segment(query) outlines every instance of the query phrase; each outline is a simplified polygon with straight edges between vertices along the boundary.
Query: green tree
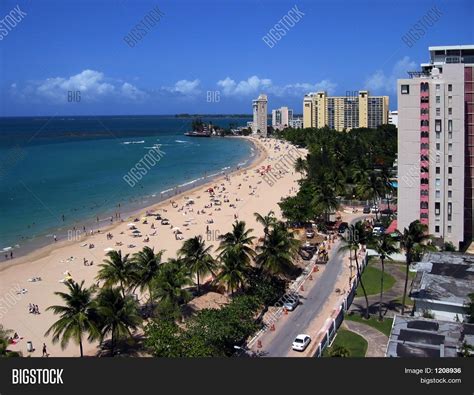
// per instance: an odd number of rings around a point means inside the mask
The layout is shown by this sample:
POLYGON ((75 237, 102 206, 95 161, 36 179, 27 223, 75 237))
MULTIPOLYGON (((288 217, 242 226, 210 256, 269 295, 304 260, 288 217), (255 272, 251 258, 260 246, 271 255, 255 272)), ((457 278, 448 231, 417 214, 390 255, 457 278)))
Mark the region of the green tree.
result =
POLYGON ((186 303, 192 298, 189 290, 182 288, 194 284, 190 278, 190 272, 186 267, 182 259, 176 259, 172 258, 165 263, 161 265, 160 272, 153 284, 153 292, 154 298, 158 299, 161 303, 166 303, 172 306, 176 309, 182 304, 186 303))
POLYGON ((214 274, 216 267, 215 261, 210 253, 212 246, 206 247, 203 239, 201 235, 199 235, 185 241, 178 253, 182 258, 184 264, 188 269, 191 274, 196 276, 197 282, 197 292, 200 293, 200 279, 210 273, 214 274))
POLYGON ((237 249, 227 249, 220 257, 220 271, 217 275, 215 281, 220 284, 224 285, 228 291, 230 291, 232 296, 235 291, 245 286, 247 275, 249 268, 244 259, 242 259, 242 255, 237 249))
POLYGON ((80 356, 83 357, 83 338, 86 333, 89 341, 99 338, 100 334, 97 326, 98 322, 98 315, 95 301, 94 299, 95 287, 85 288, 83 280, 80 284, 73 281, 67 281, 65 284, 69 292, 55 292, 55 295, 59 296, 65 305, 54 305, 46 308, 61 317, 46 331, 45 336, 53 335, 52 340, 54 344, 61 340, 60 344, 62 349, 65 349, 68 344, 71 340, 80 346, 80 356))
POLYGON ((129 254, 122 256, 122 251, 109 251, 106 255, 110 259, 105 259, 103 264, 99 264, 99 270, 96 279, 104 282, 104 287, 111 287, 118 284, 123 296, 125 296, 127 290, 134 280, 134 269, 129 259, 129 254))
POLYGON ((390 256, 395 253, 399 252, 399 249, 395 247, 395 242, 393 238, 385 233, 380 236, 373 239, 371 244, 371 248, 375 250, 380 257, 382 270, 381 273, 380 298, 379 303, 379 320, 383 320, 382 312, 383 290, 384 285, 385 263, 385 259, 393 260, 390 256))
POLYGON ((148 290, 149 296, 149 301, 151 301, 152 289, 153 283, 159 273, 162 257, 164 250, 161 250, 155 253, 153 248, 146 246, 141 251, 134 254, 132 259, 134 275, 134 279, 133 280, 134 286, 139 288, 141 292, 148 290))
POLYGON ((340 345, 336 345, 331 349, 330 354, 329 352, 330 357, 340 357, 347 358, 351 356, 350 350, 349 349, 345 347, 340 345))
POLYGON ((257 222, 261 224, 264 228, 264 234, 266 239, 268 235, 270 230, 270 229, 277 221, 273 211, 269 211, 268 215, 262 216, 262 215, 258 213, 254 213, 257 222))
POLYGON ((406 267, 404 289, 401 314, 403 315, 405 310, 405 304, 407 292, 410 266, 414 259, 419 258, 423 253, 430 248, 425 244, 431 237, 427 232, 427 226, 423 224, 417 219, 409 224, 409 227, 404 229, 403 233, 401 236, 401 245, 406 254, 406 267))
POLYGON ((474 293, 469 293, 468 296, 470 300, 466 307, 467 321, 469 323, 474 323, 474 293))
POLYGON ((239 256, 243 260, 245 265, 250 265, 255 255, 255 251, 252 248, 252 244, 255 237, 249 235, 254 229, 246 229, 246 225, 244 221, 235 221, 232 227, 232 231, 220 236, 220 245, 218 249, 220 258, 227 252, 232 249, 236 251, 239 256))
POLYGON ((289 231, 283 223, 279 222, 274 225, 261 245, 257 246, 257 255, 255 259, 257 266, 261 268, 267 273, 271 275, 277 275, 281 274, 286 275, 290 274, 295 268, 293 261, 297 253, 300 244, 293 232, 289 231))
POLYGON ((97 309, 99 316, 99 326, 102 341, 109 336, 111 337, 110 350, 112 356, 114 356, 117 341, 123 339, 133 339, 132 331, 138 328, 142 320, 138 312, 138 305, 131 295, 124 296, 121 289, 117 287, 106 287, 101 290, 97 297, 97 309))
POLYGON ((9 339, 10 339, 13 332, 12 330, 5 329, 0 323, 0 357, 20 357, 22 353, 9 350, 8 351, 8 347, 10 343, 9 339))

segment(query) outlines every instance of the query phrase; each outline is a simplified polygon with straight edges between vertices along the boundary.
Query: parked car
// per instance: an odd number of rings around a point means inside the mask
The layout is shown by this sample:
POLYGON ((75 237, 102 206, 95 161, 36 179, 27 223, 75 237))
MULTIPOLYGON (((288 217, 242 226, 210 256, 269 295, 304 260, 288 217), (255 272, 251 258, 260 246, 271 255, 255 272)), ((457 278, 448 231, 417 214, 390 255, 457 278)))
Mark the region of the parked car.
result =
POLYGON ((310 238, 314 238, 315 234, 314 230, 310 228, 308 229, 306 229, 306 237, 312 239, 310 238))
POLYGON ((168 225, 170 224, 168 219, 165 218, 161 220, 161 225, 168 225))
POLYGON ((371 210, 370 206, 364 206, 363 211, 364 214, 370 214, 371 210))
POLYGON ((299 295, 297 294, 288 294, 283 297, 283 308, 284 306, 287 310, 292 311, 296 308, 299 303, 299 295))
POLYGON ((339 225, 338 229, 338 233, 342 234, 347 230, 349 226, 347 222, 343 222, 339 225))
POLYGON ((314 252, 309 251, 302 248, 299 249, 299 254, 303 260, 312 260, 310 259, 314 256, 314 252))
POLYGON ((310 336, 306 334, 300 334, 298 335, 297 335, 292 345, 292 349, 296 351, 304 351, 307 347, 310 344, 311 340, 310 336))

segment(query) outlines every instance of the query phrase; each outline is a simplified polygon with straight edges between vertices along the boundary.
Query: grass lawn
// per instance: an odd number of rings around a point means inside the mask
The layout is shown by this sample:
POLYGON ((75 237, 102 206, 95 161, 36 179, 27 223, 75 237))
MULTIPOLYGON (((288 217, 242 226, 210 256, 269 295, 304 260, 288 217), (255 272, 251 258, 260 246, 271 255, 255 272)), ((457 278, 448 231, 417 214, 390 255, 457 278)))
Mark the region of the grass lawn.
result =
POLYGON ((326 348, 323 355, 325 357, 329 357, 329 353, 332 348, 336 346, 342 346, 348 349, 351 357, 365 357, 368 345, 367 341, 359 335, 353 332, 341 328, 338 330, 337 335, 333 343, 331 348, 326 348))
POLYGON ((367 320, 363 318, 358 314, 354 314, 350 315, 345 315, 345 320, 349 320, 365 324, 370 326, 378 330, 383 333, 388 337, 389 337, 392 325, 393 318, 384 318, 383 321, 378 321, 378 317, 372 316, 367 320))
MULTIPOLYGON (((362 281, 364 285, 367 295, 372 295, 380 293, 381 270, 374 267, 369 264, 365 269, 362 275, 362 281)), ((396 281, 394 277, 389 274, 385 270, 384 275, 384 292, 392 288, 396 281)), ((356 295, 359 296, 363 296, 362 288, 358 287, 356 295)))

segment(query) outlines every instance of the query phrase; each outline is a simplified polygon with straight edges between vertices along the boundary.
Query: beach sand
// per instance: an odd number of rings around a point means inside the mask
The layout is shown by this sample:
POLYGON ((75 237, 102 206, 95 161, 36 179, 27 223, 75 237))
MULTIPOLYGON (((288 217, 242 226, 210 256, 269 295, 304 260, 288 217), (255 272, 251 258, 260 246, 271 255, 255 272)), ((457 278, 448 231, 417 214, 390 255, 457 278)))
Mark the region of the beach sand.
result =
MULTIPOLYGON (((66 287, 61 282, 69 273, 75 281, 85 280, 86 285, 94 284, 98 266, 106 256, 106 249, 121 249, 123 254, 139 252, 146 244, 157 251, 164 249, 163 261, 175 256, 183 241, 197 235, 202 235, 208 245, 219 246, 218 237, 231 230, 235 217, 246 222, 248 228, 254 228, 253 235, 259 237, 263 234, 263 227, 255 221, 254 213, 266 214, 272 209, 279 219, 281 215, 278 204, 282 197, 296 194, 300 177, 288 164, 290 158, 294 158, 296 150, 290 145, 269 139, 259 139, 250 138, 259 149, 259 157, 251 166, 174 197, 167 201, 144 209, 140 214, 112 225, 93 235, 79 235, 78 240, 59 242, 42 248, 27 255, 0 265, 0 319, 3 326, 16 332, 22 339, 8 349, 22 352, 24 356, 41 356, 43 342, 51 356, 79 356, 79 347, 72 342, 62 351, 59 344, 52 344, 51 336, 45 338, 44 333, 59 318, 45 308, 62 302, 53 292, 65 291, 66 287), (256 170, 269 166, 284 169, 279 178, 268 182, 256 170), (148 224, 143 224, 142 217, 149 211, 168 219, 171 224, 163 225, 153 217, 148 217, 148 224), (136 217, 141 220, 133 224, 141 231, 142 237, 133 237, 128 225, 136 217), (204 208, 212 202, 208 188, 213 187, 221 205, 204 208), (40 314, 31 314, 28 310, 29 302, 38 305, 40 314), (173 227, 181 228, 183 240, 177 240, 173 227), (32 341, 35 351, 27 353, 27 341, 32 341), (93 266, 84 266, 83 260, 93 261, 93 266), (28 282, 33 277, 41 277, 42 281, 28 282), (113 233, 113 240, 106 237, 107 232, 113 233), (154 223, 156 234, 152 236, 153 231, 150 226, 154 223), (195 204, 185 206, 191 198, 195 204), (21 289, 26 289, 27 293, 21 293, 21 289), (148 234, 149 242, 144 241, 148 234), (205 213, 196 213, 204 209, 205 213), (130 248, 130 243, 136 247, 130 248)), ((84 350, 85 355, 96 355, 98 343, 90 344, 85 341, 84 350)), ((304 156, 305 149, 298 152, 304 156)))

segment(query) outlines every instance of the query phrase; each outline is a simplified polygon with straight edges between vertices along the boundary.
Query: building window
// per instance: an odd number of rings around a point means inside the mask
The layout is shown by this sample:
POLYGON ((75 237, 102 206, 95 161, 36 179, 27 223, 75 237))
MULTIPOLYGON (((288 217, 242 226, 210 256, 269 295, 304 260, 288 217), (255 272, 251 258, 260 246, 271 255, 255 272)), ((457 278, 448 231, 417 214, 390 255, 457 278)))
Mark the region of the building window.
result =
POLYGON ((441 203, 437 202, 435 204, 435 215, 438 216, 440 215, 440 204, 441 203))
POLYGON ((452 167, 448 167, 448 174, 452 174, 452 167))
POLYGON ((452 180, 450 177, 448 180, 448 186, 452 186, 452 180))
POLYGON ((441 191, 437 190, 435 192, 435 198, 439 199, 441 196, 440 197, 440 192, 441 191))
POLYGON ((448 162, 451 163, 452 163, 452 155, 448 155, 448 162))
POLYGON ((401 94, 409 94, 409 85, 401 85, 401 94))
POLYGON ((440 174, 440 167, 436 167, 436 174, 440 174))
POLYGON ((439 91, 440 89, 440 84, 436 84, 436 91, 439 91))
POLYGON ((450 106, 448 109, 448 115, 452 115, 452 109, 450 106))
POLYGON ((436 139, 440 139, 441 135, 441 133, 440 132, 436 132, 436 139))
POLYGON ((435 120, 435 130, 436 132, 440 132, 442 131, 441 124, 441 120, 435 120))
POLYGON ((448 198, 452 198, 452 191, 450 190, 448 190, 448 198))
POLYGON ((440 104, 440 96, 436 96, 436 104, 440 104))
POLYGON ((440 108, 436 108, 436 116, 440 116, 440 108))
POLYGON ((438 150, 439 152, 440 148, 440 143, 436 143, 436 150, 438 150))
POLYGON ((448 92, 452 92, 452 84, 448 84, 448 92))
POLYGON ((449 143, 448 146, 448 151, 451 152, 452 152, 452 143, 449 143))
POLYGON ((452 203, 450 202, 448 202, 448 206, 446 207, 448 207, 447 212, 448 210, 448 221, 451 221, 452 219, 452 203))
POLYGON ((441 182, 440 178, 436 178, 435 184, 438 188, 441 184, 441 182))
POLYGON ((439 233, 439 226, 435 226, 435 232, 438 233, 439 233))
POLYGON ((452 125, 452 120, 448 120, 448 131, 451 132, 452 132, 452 128, 453 124, 452 125))
POLYGON ((448 105, 451 106, 452 106, 452 96, 449 96, 448 99, 448 105))
POLYGON ((448 233, 451 233, 452 231, 452 227, 449 225, 447 228, 448 233))

